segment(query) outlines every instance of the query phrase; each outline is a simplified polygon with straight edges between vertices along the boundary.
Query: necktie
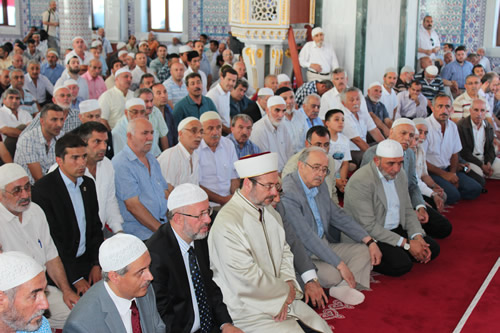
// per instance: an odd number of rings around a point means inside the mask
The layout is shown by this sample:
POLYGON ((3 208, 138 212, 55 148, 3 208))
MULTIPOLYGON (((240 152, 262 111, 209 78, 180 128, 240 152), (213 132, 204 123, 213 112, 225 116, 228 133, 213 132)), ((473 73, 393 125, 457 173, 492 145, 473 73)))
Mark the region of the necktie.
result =
POLYGON ((196 299, 198 304, 200 319, 201 333, 207 333, 211 331, 212 325, 212 319, 211 312, 208 305, 207 298, 203 281, 199 267, 197 263, 196 256, 194 252, 194 248, 190 247, 189 252, 189 263, 193 285, 195 290, 196 299))
POLYGON ((132 331, 134 333, 142 333, 142 329, 141 328, 139 311, 136 304, 135 300, 133 300, 130 307, 131 311, 131 315, 132 331))

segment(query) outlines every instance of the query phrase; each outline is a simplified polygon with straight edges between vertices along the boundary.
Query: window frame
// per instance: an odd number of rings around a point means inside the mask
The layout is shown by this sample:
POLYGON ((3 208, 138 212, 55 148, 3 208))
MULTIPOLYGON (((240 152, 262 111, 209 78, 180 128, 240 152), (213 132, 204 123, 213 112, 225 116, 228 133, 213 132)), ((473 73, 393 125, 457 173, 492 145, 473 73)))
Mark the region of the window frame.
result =
MULTIPOLYGON (((0 26, 5 27, 15 27, 16 25, 16 23, 12 24, 14 25, 9 25, 8 18, 8 9, 7 11, 8 5, 8 1, 6 0, 2 0, 1 5, 2 9, 3 21, 5 23, 0 24, 0 26)), ((14 2, 15 14, 15 18, 17 23, 17 14, 18 10, 16 4, 16 2, 14 2)))
MULTIPOLYGON (((147 23, 148 31, 150 31, 158 33, 180 33, 183 31, 172 31, 170 30, 169 17, 169 0, 164 0, 165 2, 165 28, 163 29, 154 29, 152 28, 151 15, 151 4, 152 0, 147 0, 147 18, 148 22, 147 23)), ((181 0, 176 0, 179 1, 183 1, 181 0)))

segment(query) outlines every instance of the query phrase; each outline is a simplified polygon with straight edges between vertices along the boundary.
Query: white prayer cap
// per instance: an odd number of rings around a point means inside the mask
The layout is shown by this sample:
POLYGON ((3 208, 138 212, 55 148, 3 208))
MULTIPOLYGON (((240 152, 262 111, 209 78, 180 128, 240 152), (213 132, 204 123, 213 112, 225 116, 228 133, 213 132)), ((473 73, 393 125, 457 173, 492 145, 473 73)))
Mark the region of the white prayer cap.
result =
POLYGON ((278 171, 278 154, 273 152, 267 152, 260 154, 247 156, 242 158, 234 163, 235 168, 238 174, 241 179, 254 177, 266 174, 271 172, 278 171))
POLYGON ((65 57, 65 64, 68 64, 71 59, 76 58, 77 58, 80 63, 80 58, 76 55, 77 54, 73 52, 75 51, 72 51, 68 53, 65 57))
POLYGON ((190 183, 185 183, 178 186, 176 186, 169 196, 167 206, 169 211, 182 207, 202 202, 208 199, 207 193, 198 186, 190 183))
POLYGON ((76 80, 72 79, 67 79, 69 80, 65 80, 64 83, 64 87, 68 87, 74 85, 78 85, 78 82, 76 80))
POLYGON ((6 185, 24 177, 28 177, 27 173, 23 167, 15 163, 6 163, 0 167, 0 189, 3 189, 6 185))
POLYGON ((402 147, 399 142, 396 141, 391 139, 387 139, 383 141, 382 141, 377 145, 376 152, 376 156, 388 158, 392 158, 403 157, 403 151, 402 147))
POLYGON ((10 251, 8 252, 0 253, 0 291, 6 291, 21 285, 31 280, 43 271, 43 267, 32 258, 22 252, 14 251, 10 251))
POLYGON ((370 89, 376 86, 378 86, 382 87, 382 84, 380 82, 376 81, 372 83, 368 86, 368 89, 370 89))
POLYGON ((434 76, 438 75, 439 71, 437 67, 433 65, 426 67, 425 71, 430 75, 434 76))
POLYGON ((188 45, 183 45, 179 47, 179 54, 181 54, 187 52, 192 51, 192 48, 188 45))
POLYGON ((415 125, 412 120, 411 120, 407 118, 400 118, 396 120, 393 123, 391 128, 394 128, 400 125, 407 124, 405 125, 410 125, 415 128, 415 125))
POLYGON ((120 57, 124 54, 128 54, 129 53, 125 50, 122 50, 118 52, 118 57, 120 57))
POLYGON ((122 269, 135 261, 147 251, 147 248, 143 241, 131 234, 119 233, 105 240, 101 245, 99 249, 99 262, 103 272, 117 271, 122 269))
POLYGON ((115 74, 114 75, 116 79, 120 74, 127 73, 131 74, 130 70, 128 69, 129 68, 123 67, 121 68, 115 72, 115 74))
POLYGON ((135 59, 136 54, 134 52, 130 52, 129 51, 128 56, 135 59))
POLYGON ((53 95, 55 96, 58 90, 63 89, 68 89, 64 84, 60 84, 60 85, 55 86, 53 91, 53 95))
POLYGON ((323 33, 323 31, 321 27, 315 27, 314 30, 313 28, 311 33, 312 37, 313 37, 318 34, 321 33, 323 33))
POLYGON ((280 96, 273 96, 269 98, 267 102, 267 107, 270 108, 273 106, 278 105, 286 105, 286 103, 284 99, 280 96))
POLYGON ((140 98, 132 98, 128 100, 127 99, 125 106, 126 109, 128 110, 130 107, 140 105, 144 107, 145 107, 145 105, 144 100, 143 100, 140 98))
POLYGON ((415 126, 418 125, 424 125, 428 128, 429 128, 429 124, 425 118, 414 118, 413 120, 413 124, 414 122, 415 126))
POLYGON ((141 46, 145 44, 148 44, 148 42, 143 40, 143 41, 140 42, 138 46, 140 47, 141 46))
POLYGON ((90 99, 88 100, 83 101, 79 103, 80 114, 82 114, 98 110, 100 107, 98 101, 95 99, 90 99))
POLYGON ((287 82, 291 81, 287 74, 282 74, 284 73, 277 75, 278 84, 281 84, 283 82, 287 82))
POLYGON ((200 122, 203 123, 206 121, 211 120, 218 119, 216 120, 221 120, 221 118, 219 114, 215 111, 206 111, 208 112, 204 112, 200 117, 200 122))
POLYGON ((407 65, 403 67, 402 66, 400 73, 400 74, 407 73, 414 73, 415 71, 413 67, 408 65, 407 65))
POLYGON ((73 43, 77 40, 80 39, 84 41, 85 44, 85 42, 84 38, 80 36, 77 36, 72 39, 72 43, 73 43))
POLYGON ((390 68, 386 68, 384 72, 384 76, 385 75, 389 73, 397 73, 397 70, 393 67, 388 67, 390 68))
POLYGON ((183 119, 179 124, 177 129, 178 131, 179 132, 184 129, 184 127, 188 124, 193 121, 201 121, 198 118, 191 116, 183 119))
POLYGON ((91 47, 96 47, 102 45, 102 42, 98 40, 94 40, 91 44, 91 47))
POLYGON ((263 96, 273 96, 274 94, 274 93, 271 88, 263 87, 265 88, 260 88, 257 95, 260 97, 263 96))
POLYGON ((59 53, 58 55, 57 51, 53 50, 50 50, 46 53, 49 54, 53 54, 57 57, 59 58, 59 53))
POLYGON ((116 48, 118 50, 123 49, 121 48, 126 47, 126 44, 123 42, 118 42, 116 48))

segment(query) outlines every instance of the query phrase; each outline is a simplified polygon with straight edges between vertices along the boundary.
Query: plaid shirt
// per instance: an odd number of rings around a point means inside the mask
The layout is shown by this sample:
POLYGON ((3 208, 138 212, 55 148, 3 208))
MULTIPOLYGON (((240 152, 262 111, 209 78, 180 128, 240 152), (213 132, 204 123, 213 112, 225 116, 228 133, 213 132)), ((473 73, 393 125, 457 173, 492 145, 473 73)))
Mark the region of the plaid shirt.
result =
POLYGON ((295 94, 296 104, 299 109, 302 105, 305 99, 308 95, 313 94, 313 93, 318 94, 317 88, 316 87, 316 83, 320 82, 318 81, 312 81, 304 83, 301 87, 300 86, 297 90, 295 94))

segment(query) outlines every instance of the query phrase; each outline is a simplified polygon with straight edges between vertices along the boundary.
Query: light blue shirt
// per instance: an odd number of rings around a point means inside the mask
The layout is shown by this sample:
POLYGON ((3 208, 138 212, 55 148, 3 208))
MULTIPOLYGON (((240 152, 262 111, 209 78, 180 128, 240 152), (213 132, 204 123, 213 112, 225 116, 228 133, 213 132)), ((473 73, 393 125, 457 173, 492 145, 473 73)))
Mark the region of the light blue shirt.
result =
POLYGON ((52 69, 48 63, 45 63, 41 65, 40 73, 46 76, 53 85, 55 85, 55 84, 62 74, 65 69, 65 67, 60 64, 57 63, 55 67, 53 68, 52 69))
POLYGON ((305 117, 307 126, 307 129, 309 129, 314 126, 324 126, 323 122, 322 121, 319 117, 316 118, 311 121, 311 120, 307 115, 303 109, 301 107, 299 111, 302 112, 305 117))
POLYGON ((249 155, 258 154, 261 152, 259 147, 252 142, 248 139, 243 146, 243 148, 240 148, 239 144, 234 137, 232 133, 227 136, 227 138, 231 140, 235 146, 235 149, 239 159, 245 156, 249 155))
POLYGON ((76 184, 71 180, 59 169, 58 169, 63 180, 65 184, 72 202, 74 211, 77 221, 80 233, 80 240, 78 249, 76 257, 79 257, 85 253, 86 249, 86 222, 85 209, 80 189, 80 185, 84 182, 82 177, 78 177, 76 184))
POLYGON ((175 104, 188 95, 188 93, 187 88, 183 79, 181 87, 174 82, 172 76, 163 83, 167 91, 169 100, 172 100, 175 108, 175 104))
POLYGON ((454 61, 444 66, 441 72, 441 76, 443 79, 457 81, 459 89, 464 89, 465 84, 465 80, 468 75, 472 74, 473 66, 470 62, 466 61, 461 65, 456 61, 454 61))
POLYGON ((315 197, 319 192, 318 188, 316 187, 309 189, 305 184, 302 179, 300 175, 300 173, 298 173, 298 175, 305 193, 309 206, 311 209, 317 225, 318 230, 317 231, 319 237, 322 238, 324 233, 324 228, 318 208, 315 199, 315 197))

